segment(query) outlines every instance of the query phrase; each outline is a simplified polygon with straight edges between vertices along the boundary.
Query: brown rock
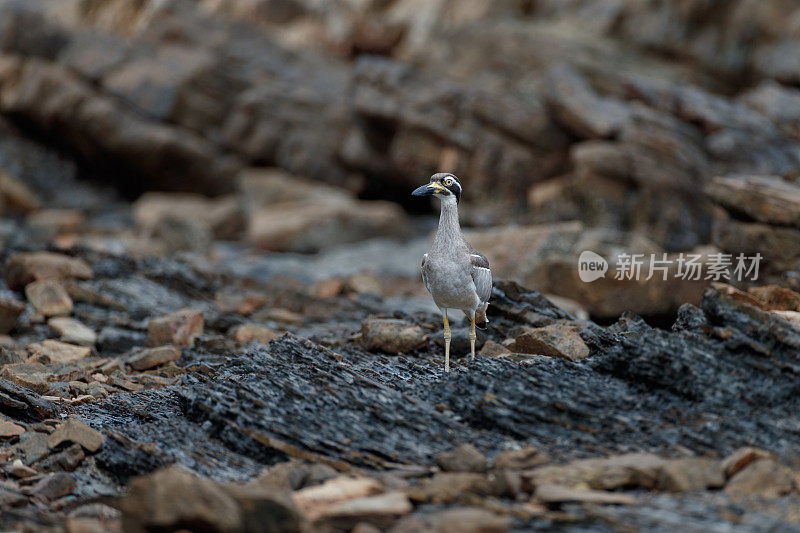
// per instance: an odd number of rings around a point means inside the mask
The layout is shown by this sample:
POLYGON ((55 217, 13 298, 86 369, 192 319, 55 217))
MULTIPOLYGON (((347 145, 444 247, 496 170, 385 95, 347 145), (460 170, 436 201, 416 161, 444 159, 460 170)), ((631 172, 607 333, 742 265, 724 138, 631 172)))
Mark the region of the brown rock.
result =
POLYGON ((25 429, 21 426, 10 421, 6 420, 0 420, 0 438, 6 438, 11 437, 18 436, 25 432, 25 429))
POLYGON ((0 169, 0 210, 6 209, 7 210, 21 212, 30 212, 38 209, 40 205, 40 201, 36 194, 22 181, 13 177, 5 169, 0 169))
POLYGON ((62 471, 74 471, 86 457, 83 448, 78 444, 74 444, 62 451, 51 455, 37 465, 43 472, 62 471))
POLYGON ((518 450, 505 450, 497 455, 492 466, 495 469, 506 469, 517 470, 530 469, 541 465, 550 462, 550 458, 544 453, 533 447, 526 447, 518 450))
POLYGON ((194 339, 203 333, 204 322, 202 311, 190 309, 184 309, 168 315, 150 319, 148 329, 147 345, 152 347, 170 344, 177 346, 190 346, 194 343, 194 339))
POLYGON ((91 353, 91 348, 84 346, 79 346, 49 339, 28 345, 28 350, 31 354, 31 357, 45 363, 67 363, 74 362, 89 356, 91 353))
POLYGON ((800 312, 790 311, 783 311, 777 310, 779 311, 771 311, 775 314, 781 317, 786 320, 794 326, 800 330, 800 312))
POLYGON ((109 525, 107 521, 96 518, 84 517, 67 517, 65 524, 66 533, 105 533, 109 530, 109 525))
POLYGON ((93 273, 89 265, 81 259, 71 257, 66 255, 48 252, 25 252, 16 254, 10 257, 6 264, 5 275, 6 282, 11 289, 18 290, 35 281, 51 279, 55 280, 78 279, 89 279, 93 277, 93 273))
POLYGON ((239 193, 246 215, 251 216, 266 207, 276 204, 315 204, 324 201, 346 202, 352 199, 352 194, 345 190, 289 174, 285 171, 277 168, 257 168, 253 167, 242 170, 237 178, 239 193))
POLYGON ((171 253, 183 251, 193 252, 201 254, 207 254, 211 247, 213 239, 210 228, 203 222, 198 220, 182 218, 168 214, 160 218, 152 228, 150 236, 159 243, 166 253, 171 253))
POLYGON ((0 297, 0 333, 3 334, 10 332, 16 325, 19 317, 25 310, 25 303, 13 298, 4 297, 0 297))
POLYGON ((46 443, 47 442, 48 434, 33 431, 29 431, 21 435, 17 447, 23 452, 25 464, 29 465, 38 461, 49 454, 50 450, 46 443))
POLYGON ((48 320, 47 324, 54 332, 60 336, 62 341, 85 346, 94 346, 97 340, 97 334, 91 329, 78 320, 66 317, 56 317, 48 320))
POLYGON ((346 282, 346 288, 350 291, 360 294, 366 294, 379 296, 383 294, 383 287, 379 279, 370 273, 363 272, 349 277, 346 282))
POLYGON ((277 204, 257 212, 250 217, 247 229, 247 240, 252 244, 271 251, 298 252, 314 252, 335 245, 350 243, 374 237, 397 237, 405 235, 407 231, 407 223, 405 215, 396 204, 380 201, 351 201, 340 202, 321 201, 315 204, 277 204))
POLYGON ((32 390, 40 394, 46 393, 49 389, 48 379, 52 374, 44 365, 37 363, 17 363, 5 365, 0 373, 2 377, 18 385, 32 390))
POLYGON ((558 323, 538 328, 526 326, 520 326, 510 330, 510 335, 515 338, 515 342, 508 347, 513 352, 518 353, 539 354, 558 357, 573 361, 585 358, 589 353, 589 349, 579 334, 579 327, 563 323, 558 323))
POLYGON ((84 221, 84 215, 80 210, 74 209, 43 209, 29 214, 26 220, 28 226, 46 230, 53 236, 63 232, 69 232, 77 230, 84 221))
POLYGON ((383 491, 383 487, 376 479, 365 477, 351 477, 341 476, 327 481, 323 484, 298 490, 292 494, 292 498, 296 505, 306 514, 312 514, 334 503, 378 494, 383 491))
POLYGON ((263 314, 263 318, 267 320, 272 320, 287 324, 302 324, 304 321, 304 317, 296 312, 281 308, 274 308, 268 310, 263 314))
POLYGON ((41 480, 30 489, 30 494, 45 501, 51 501, 73 493, 77 484, 74 479, 70 474, 60 472, 51 474, 41 480))
POLYGON ((255 341, 261 343, 267 343, 271 340, 278 338, 283 334, 274 331, 267 327, 255 324, 242 324, 235 327, 232 332, 234 339, 238 342, 246 343, 255 341))
POLYGON ((178 360, 182 355, 180 350, 173 346, 166 345, 154 348, 144 349, 133 354, 127 361, 134 370, 144 370, 151 369, 169 362, 178 360))
POLYGON ((772 453, 761 449, 750 447, 743 447, 738 449, 722 461, 722 467, 727 477, 731 477, 755 461, 761 459, 774 458, 772 453))
POLYGON ((26 478, 37 474, 36 470, 26 465, 20 459, 16 459, 5 469, 8 473, 17 478, 26 478))
POLYGON ((652 490, 658 486, 662 468, 666 460, 652 454, 635 453, 603 458, 579 459, 563 464, 547 464, 523 472, 523 488, 529 492, 534 490, 539 484, 551 484, 569 487, 586 486, 596 489, 611 490, 629 487, 640 487, 652 490))
POLYGON ((414 509, 409 499, 404 493, 397 491, 347 500, 335 503, 322 510, 317 514, 309 516, 313 519, 333 524, 337 527, 343 527, 349 530, 360 521, 367 521, 385 527, 401 516, 409 513, 414 509))
POLYGON ((486 357, 495 357, 509 355, 513 352, 501 344, 490 339, 488 339, 484 344, 480 351, 478 355, 486 357))
POLYGON ((441 469, 446 472, 484 472, 487 468, 487 462, 486 458, 479 450, 469 443, 464 443, 446 452, 437 455, 435 459, 441 469))
POLYGON ((218 309, 224 313, 235 313, 243 315, 250 315, 256 310, 264 306, 267 300, 266 295, 239 289, 222 289, 215 294, 215 301, 218 309))
POLYGON ((710 458, 691 458, 673 459, 665 462, 659 472, 658 486, 662 490, 670 492, 683 492, 722 487, 725 483, 724 471, 720 462, 710 458))
POLYGON ((774 285, 768 285, 768 286, 748 288, 748 292, 757 298, 762 304, 765 309, 796 312, 800 311, 800 294, 790 289, 774 285))
POLYGON ((491 494, 495 488, 491 480, 486 475, 475 473, 444 473, 437 473, 431 478, 423 480, 418 484, 407 489, 407 493, 412 500, 419 502, 439 503, 444 504, 458 502, 471 502, 491 494))
POLYGON ((133 214, 137 225, 145 229, 153 229, 163 218, 168 216, 183 220, 199 222, 208 227, 216 239, 235 239, 243 228, 243 218, 238 199, 234 195, 230 195, 217 198, 209 198, 201 195, 188 193, 147 192, 137 199, 133 206, 133 214))
POLYGON ((769 458, 762 458, 754 461, 734 475, 730 479, 725 487, 724 492, 732 496, 758 496, 766 498, 774 498, 790 492, 793 488, 793 474, 790 469, 769 458))
POLYGON ((55 430, 47 437, 47 444, 52 450, 64 442, 72 442, 80 445, 89 452, 94 452, 98 451, 105 441, 105 437, 98 431, 88 426, 76 418, 68 418, 66 421, 58 425, 55 430))
POLYGON ((297 490, 302 488, 308 476, 308 466, 300 461, 294 460, 289 460, 266 468, 260 475, 251 482, 256 485, 271 487, 287 490, 297 490))
POLYGON ((610 492, 588 489, 577 489, 554 484, 541 484, 536 487, 535 498, 543 502, 550 504, 575 503, 610 504, 631 505, 636 504, 637 500, 632 496, 620 493, 610 492))
POLYGON ((69 295, 60 282, 53 280, 45 280, 29 283, 25 288, 25 294, 28 300, 33 306, 37 312, 45 316, 64 315, 71 313, 73 308, 73 302, 69 295))
POLYGON ((363 321, 361 330, 362 336, 361 341, 366 350, 378 350, 388 353, 404 353, 421 347, 425 342, 425 335, 423 329, 404 320, 392 319, 371 318, 363 321))
POLYGON ((420 516, 416 515, 403 519, 390 529, 388 533, 449 533, 453 532, 464 533, 504 533, 512 528, 512 517, 504 516, 479 507, 463 507, 436 512, 420 516))
POLYGON ((121 500, 123 530, 133 533, 157 530, 175 530, 183 528, 188 524, 195 530, 229 532, 240 530, 242 523, 242 512, 236 500, 222 488, 210 480, 199 477, 177 466, 173 466, 159 470, 147 476, 135 478, 130 482, 127 495, 121 500))
POLYGON ((225 484, 220 487, 233 498, 239 505, 242 515, 242 529, 244 533, 275 532, 300 533, 303 520, 292 500, 289 492, 263 486, 232 484, 225 484))
POLYGON ((779 176, 731 175, 723 177, 716 177, 706 189, 711 198, 728 208, 745 213, 754 219, 761 222, 800 228, 800 187, 785 181, 779 176))

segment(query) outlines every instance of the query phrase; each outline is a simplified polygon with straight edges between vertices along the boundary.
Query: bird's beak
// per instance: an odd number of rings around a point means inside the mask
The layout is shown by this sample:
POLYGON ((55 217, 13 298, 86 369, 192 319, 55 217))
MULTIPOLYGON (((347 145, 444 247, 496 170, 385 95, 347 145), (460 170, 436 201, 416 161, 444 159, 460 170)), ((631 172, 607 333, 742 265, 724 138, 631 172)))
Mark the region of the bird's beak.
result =
POLYGON ((433 182, 419 187, 412 192, 412 196, 426 196, 433 195, 439 192, 446 190, 442 185, 437 182, 433 182))

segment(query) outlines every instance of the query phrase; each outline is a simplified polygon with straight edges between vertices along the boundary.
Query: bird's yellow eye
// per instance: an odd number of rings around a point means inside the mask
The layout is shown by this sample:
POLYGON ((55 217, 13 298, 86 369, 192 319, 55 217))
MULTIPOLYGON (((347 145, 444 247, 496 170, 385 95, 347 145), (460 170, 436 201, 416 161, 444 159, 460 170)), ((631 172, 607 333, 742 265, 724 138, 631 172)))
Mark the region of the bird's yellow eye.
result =
POLYGON ((454 181, 453 178, 449 177, 448 177, 443 181, 444 185, 449 187, 449 186, 453 185, 454 181))

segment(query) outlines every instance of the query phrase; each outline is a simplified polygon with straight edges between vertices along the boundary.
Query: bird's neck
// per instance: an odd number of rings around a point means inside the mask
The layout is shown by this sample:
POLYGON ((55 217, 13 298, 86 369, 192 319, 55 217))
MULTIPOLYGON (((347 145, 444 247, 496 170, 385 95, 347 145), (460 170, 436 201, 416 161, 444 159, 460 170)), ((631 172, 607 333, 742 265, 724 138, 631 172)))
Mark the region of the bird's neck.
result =
POLYGON ((434 240, 434 245, 447 243, 458 242, 461 238, 458 210, 458 205, 454 198, 444 198, 441 203, 441 208, 439 224, 434 240))

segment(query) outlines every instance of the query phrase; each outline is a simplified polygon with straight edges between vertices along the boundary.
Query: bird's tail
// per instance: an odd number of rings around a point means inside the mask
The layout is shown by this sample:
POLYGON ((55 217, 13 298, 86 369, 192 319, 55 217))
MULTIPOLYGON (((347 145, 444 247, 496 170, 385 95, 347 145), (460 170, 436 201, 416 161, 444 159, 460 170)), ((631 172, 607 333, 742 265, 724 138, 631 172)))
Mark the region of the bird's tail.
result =
POLYGON ((484 330, 488 328, 488 319, 486 313, 488 306, 488 301, 483 307, 478 309, 475 316, 476 321, 476 325, 479 329, 484 330))

